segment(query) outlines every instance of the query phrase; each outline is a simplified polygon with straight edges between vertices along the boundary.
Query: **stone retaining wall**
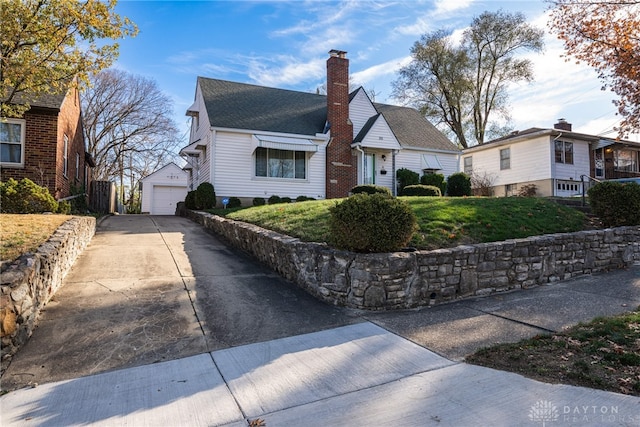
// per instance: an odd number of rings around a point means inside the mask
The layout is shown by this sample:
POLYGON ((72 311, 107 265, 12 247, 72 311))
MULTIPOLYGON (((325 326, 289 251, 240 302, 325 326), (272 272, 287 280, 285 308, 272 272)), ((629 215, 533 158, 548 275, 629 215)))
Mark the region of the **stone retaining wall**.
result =
POLYGON ((62 280, 71 268, 78 256, 90 242, 95 232, 96 220, 92 217, 74 217, 61 225, 48 241, 41 245, 35 253, 25 254, 12 263, 3 263, 0 276, 0 299, 1 365, 2 373, 6 369, 12 357, 31 335, 36 325, 38 315, 62 284, 62 280))
POLYGON ((280 274, 317 297, 331 304, 363 309, 395 309, 431 305, 464 297, 484 295, 509 290, 527 288, 580 275, 625 267, 640 259, 640 227, 626 227, 539 236, 527 238, 428 251, 364 254, 335 250, 324 244, 309 243, 246 223, 231 220, 202 212, 183 210, 181 213, 223 237, 236 247, 248 252, 280 274))

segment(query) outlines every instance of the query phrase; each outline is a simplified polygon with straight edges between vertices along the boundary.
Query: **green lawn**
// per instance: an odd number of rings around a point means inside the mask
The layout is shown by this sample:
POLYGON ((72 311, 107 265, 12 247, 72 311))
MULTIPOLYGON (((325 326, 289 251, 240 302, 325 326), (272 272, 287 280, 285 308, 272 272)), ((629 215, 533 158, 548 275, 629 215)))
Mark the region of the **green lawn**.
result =
MULTIPOLYGON (((579 231, 585 227, 585 217, 583 213, 542 198, 522 198, 518 197, 500 198, 467 197, 463 198, 437 197, 401 197, 411 205, 416 215, 419 228, 409 245, 421 249, 431 249, 451 247, 464 244, 498 241, 544 234, 579 231)), ((269 205, 236 210, 214 210, 210 212, 233 219, 251 223, 307 241, 329 242, 329 207, 341 202, 339 198, 332 200, 310 201, 287 204, 269 205)))

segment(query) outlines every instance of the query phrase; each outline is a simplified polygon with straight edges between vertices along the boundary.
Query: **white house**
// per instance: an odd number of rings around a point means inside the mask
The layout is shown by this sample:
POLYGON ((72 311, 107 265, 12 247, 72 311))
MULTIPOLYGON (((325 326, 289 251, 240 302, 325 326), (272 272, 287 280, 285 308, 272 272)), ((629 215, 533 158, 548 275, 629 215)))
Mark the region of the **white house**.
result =
POLYGON ((177 202, 184 201, 188 190, 188 174, 174 163, 169 163, 160 169, 140 180, 142 193, 141 208, 142 213, 149 213, 155 215, 175 215, 177 202))
POLYGON ((348 93, 349 73, 346 52, 332 50, 327 61, 327 95, 271 88, 202 77, 198 77, 194 102, 186 112, 192 119, 189 143, 180 153, 188 163, 184 168, 189 174, 189 189, 195 189, 202 182, 212 182, 218 199, 238 196, 246 206, 255 197, 267 198, 273 195, 295 198, 301 195, 318 199, 344 197, 356 185, 365 183, 385 186, 395 191, 395 173, 397 169, 408 168, 420 174, 438 172, 447 176, 458 171, 460 150, 413 108, 373 103, 362 88, 348 93))
POLYGON ((552 129, 534 128, 514 132, 507 136, 476 146, 464 149, 460 159, 460 169, 467 174, 491 183, 495 197, 515 195, 526 185, 535 185, 537 195, 562 197, 582 194, 583 181, 589 182, 591 177, 600 180, 640 176, 638 166, 640 143, 629 141, 617 140, 573 132, 572 125, 562 118, 552 129))

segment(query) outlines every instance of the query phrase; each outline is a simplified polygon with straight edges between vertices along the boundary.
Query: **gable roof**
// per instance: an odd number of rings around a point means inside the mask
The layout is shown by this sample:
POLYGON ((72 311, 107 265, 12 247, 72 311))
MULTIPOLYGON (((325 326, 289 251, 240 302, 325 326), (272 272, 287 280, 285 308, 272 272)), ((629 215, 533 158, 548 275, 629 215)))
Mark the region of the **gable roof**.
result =
POLYGON ((272 88, 254 85, 207 78, 198 76, 198 80, 211 126, 227 128, 257 130, 284 133, 311 135, 323 132, 327 118, 326 107, 326 96, 303 92, 272 88))
POLYGON ((187 178, 187 173, 173 162, 170 162, 152 173, 141 179, 142 182, 146 181, 167 170, 168 169, 173 169, 175 172, 180 174, 183 178, 187 178))
MULTIPOLYGON (((305 135, 314 135, 326 132, 327 110, 327 99, 325 95, 274 88, 202 77, 198 77, 198 81, 211 127, 215 127, 305 135)), ((373 103, 375 109, 379 114, 372 117, 353 141, 362 140, 380 115, 384 118, 402 147, 450 151, 460 151, 455 145, 416 110, 412 108, 377 103, 373 103)), ((348 95, 351 102, 358 91, 363 88, 359 88, 348 95)))
POLYGON ((412 108, 385 104, 374 103, 375 108, 386 120, 400 144, 404 147, 450 151, 460 151, 458 147, 452 143, 449 139, 416 110, 412 108))

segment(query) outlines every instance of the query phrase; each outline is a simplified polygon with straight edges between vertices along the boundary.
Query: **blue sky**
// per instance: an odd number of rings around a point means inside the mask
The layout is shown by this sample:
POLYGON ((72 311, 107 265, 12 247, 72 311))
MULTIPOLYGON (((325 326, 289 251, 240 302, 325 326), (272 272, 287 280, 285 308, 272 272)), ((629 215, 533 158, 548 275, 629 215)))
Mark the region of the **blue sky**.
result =
POLYGON ((615 115, 614 94, 600 90, 602 85, 593 69, 564 60, 562 44, 547 30, 547 4, 542 1, 443 0, 271 1, 138 1, 120 0, 116 8, 117 13, 129 17, 139 28, 139 36, 120 41, 120 56, 115 67, 154 79, 162 91, 174 100, 176 123, 186 132, 189 123, 184 114, 193 101, 197 76, 201 76, 301 91, 313 91, 325 81, 326 61, 330 49, 347 50, 353 84, 375 91, 377 102, 398 103, 391 96, 391 82, 397 78, 397 69, 408 61, 412 45, 422 34, 439 29, 446 29, 459 34, 473 19, 484 11, 522 12, 530 23, 546 30, 546 51, 542 54, 528 54, 535 67, 535 82, 510 86, 510 101, 513 128, 522 130, 531 127, 551 127, 561 116, 573 124, 574 131, 615 137, 612 129, 620 119, 615 115))

